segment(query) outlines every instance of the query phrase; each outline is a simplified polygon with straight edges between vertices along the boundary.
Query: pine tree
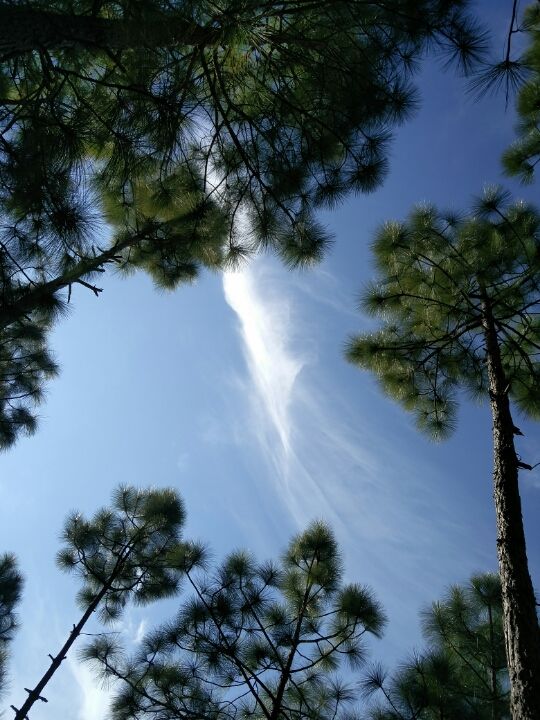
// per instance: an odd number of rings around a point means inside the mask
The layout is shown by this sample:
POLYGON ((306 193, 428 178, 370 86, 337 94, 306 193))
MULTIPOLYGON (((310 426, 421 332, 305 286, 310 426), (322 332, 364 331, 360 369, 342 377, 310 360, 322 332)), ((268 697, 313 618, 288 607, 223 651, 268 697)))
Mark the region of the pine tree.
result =
POLYGON ((521 64, 527 70, 528 75, 521 85, 517 101, 517 110, 519 120, 517 130, 518 138, 503 155, 503 164, 508 175, 520 177, 521 181, 529 183, 533 181, 538 163, 540 158, 540 8, 537 3, 533 3, 526 9, 522 25, 528 36, 529 44, 524 54, 521 64))
POLYGON ((14 632, 17 626, 15 609, 20 599, 23 583, 22 578, 18 570, 16 561, 13 555, 5 554, 0 557, 0 694, 4 690, 6 683, 6 666, 8 645, 12 641, 14 632))
POLYGON ((500 581, 497 575, 488 573, 472 577, 468 585, 451 587, 444 598, 422 613, 423 633, 428 644, 426 649, 409 657, 391 676, 380 666, 373 666, 363 682, 365 695, 378 699, 371 707, 370 715, 373 720, 505 720, 509 718, 509 696, 502 617, 503 613, 500 581))
POLYGON ((62 536, 64 544, 58 555, 58 564, 64 570, 75 573, 83 583, 78 595, 78 601, 83 613, 60 649, 54 656, 50 655, 50 665, 34 687, 26 690, 28 696, 19 708, 12 706, 16 720, 25 720, 31 708, 38 700, 47 701, 42 694, 48 683, 64 661, 67 653, 94 614, 104 623, 116 620, 128 602, 145 604, 177 593, 181 574, 174 560, 181 547, 180 534, 185 518, 183 504, 173 490, 139 490, 129 487, 122 487, 114 492, 111 506, 98 511, 91 520, 87 520, 78 513, 73 513, 66 522, 62 536))
POLYGON ((118 720, 136 720, 153 717, 178 720, 182 718, 221 719, 245 717, 269 720, 328 720, 347 717, 356 694, 337 674, 341 658, 356 668, 365 657, 365 636, 379 636, 385 621, 382 611, 369 590, 359 585, 343 585, 341 560, 333 534, 323 523, 315 522, 291 541, 279 564, 259 563, 247 553, 235 552, 212 572, 199 548, 185 554, 181 563, 193 595, 183 601, 175 619, 148 633, 136 654, 129 658, 109 636, 96 639, 84 653, 108 684, 116 688, 112 704, 112 717, 118 720))
POLYGON ((375 373, 385 391, 415 413, 418 427, 441 439, 454 427, 458 391, 462 388, 476 397, 490 399, 494 452, 494 494, 497 528, 497 548, 502 589, 505 638, 512 694, 512 717, 527 720, 540 717, 540 646, 535 597, 528 569, 517 471, 532 468, 517 455, 513 436, 521 433, 512 420, 511 403, 530 418, 540 416, 540 275, 539 214, 521 201, 509 206, 507 194, 493 187, 476 203, 472 217, 441 213, 431 206, 418 207, 405 223, 389 222, 379 232, 373 245, 379 278, 363 295, 363 308, 382 320, 380 330, 351 339, 347 353, 350 361, 375 373))
MULTIPOLYGON (((193 279, 201 267, 219 267, 262 249, 273 248, 289 266, 302 265, 320 258, 329 236, 314 217, 316 207, 335 204, 348 191, 370 192, 380 184, 386 169, 386 151, 391 130, 408 116, 416 101, 410 78, 416 62, 432 44, 467 67, 482 53, 483 34, 465 14, 463 0, 382 0, 285 1, 253 0, 121 0, 53 0, 46 2, 0 2, 0 267, 1 275, 0 342, 12 343, 9 333, 43 335, 70 297, 73 286, 83 286, 100 295, 96 278, 112 264, 125 269, 144 268, 160 286, 171 288, 193 279)), ((9 389, 0 388, 0 443, 6 447, 16 438, 18 429, 33 430, 32 403, 39 400, 39 386, 53 368, 44 350, 32 365, 32 390, 13 405, 9 389)), ((22 346, 9 351, 3 373, 24 383, 29 374, 11 366, 9 357, 24 352, 22 346)))

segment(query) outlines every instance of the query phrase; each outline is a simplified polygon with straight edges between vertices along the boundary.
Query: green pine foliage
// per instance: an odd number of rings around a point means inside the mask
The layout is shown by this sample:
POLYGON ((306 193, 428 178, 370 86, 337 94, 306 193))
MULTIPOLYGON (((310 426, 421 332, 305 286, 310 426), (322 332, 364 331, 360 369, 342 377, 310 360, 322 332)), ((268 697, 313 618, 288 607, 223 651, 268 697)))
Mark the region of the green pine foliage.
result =
MULTIPOLYGON (((101 622, 107 623, 117 620, 128 603, 144 604, 172 596, 178 592, 182 573, 177 561, 178 555, 184 552, 181 533, 185 518, 183 503, 175 491, 168 489, 138 490, 132 487, 120 487, 113 493, 111 505, 98 511, 92 518, 87 520, 79 513, 73 513, 67 518, 61 538, 63 543, 57 557, 60 568, 77 576, 82 583, 77 598, 82 611, 82 615, 55 656, 50 655, 50 665, 32 690, 26 689, 27 696, 20 708, 15 708, 15 720, 24 720, 36 701, 45 699, 43 693, 50 680, 60 667, 68 651, 78 638, 89 620, 96 614, 101 622)), ((6 623, 10 621, 9 606, 7 606, 6 623)), ((0 593, 2 588, 0 573, 0 593)))
MULTIPOLYGON (((112 717, 132 720, 145 717, 227 720, 242 717, 348 720, 357 697, 357 690, 344 682, 339 672, 344 661, 354 669, 364 664, 368 636, 380 637, 387 618, 369 588, 356 584, 344 584, 340 552, 332 532, 323 522, 315 522, 291 540, 280 561, 259 563, 247 552, 237 551, 213 568, 208 551, 200 544, 182 540, 181 533, 185 518, 183 503, 173 490, 120 488, 113 493, 111 505, 96 512, 90 520, 75 512, 67 518, 57 559, 60 568, 76 575, 81 583, 78 598, 83 614, 56 655, 50 655, 50 665, 19 708, 12 706, 16 720, 24 720, 37 701, 50 701, 43 693, 90 619, 95 616, 104 624, 117 621, 128 602, 144 604, 179 594, 181 581, 191 591, 181 602, 176 618, 147 633, 134 656, 129 656, 119 644, 120 630, 92 634, 92 640, 80 655, 95 666, 98 676, 112 687, 112 717)), ((15 627, 14 608, 19 599, 22 582, 12 556, 4 556, 0 561, 0 672, 4 673, 5 647, 15 627)))
POLYGON ((488 188, 475 204, 471 216, 442 213, 429 205, 416 208, 405 223, 389 222, 379 232, 373 245, 379 276, 363 295, 362 306, 380 320, 379 329, 351 339, 346 352, 350 361, 373 372, 386 392, 415 415, 418 427, 438 439, 447 436, 454 427, 460 390, 490 402, 493 444, 493 476, 499 570, 501 580, 513 716, 534 720, 540 711, 539 653, 536 601, 528 567, 518 476, 520 469, 532 470, 532 465, 522 461, 516 451, 514 436, 522 434, 512 419, 511 403, 531 419, 540 417, 540 266, 539 213, 522 202, 511 203, 507 194, 497 188, 488 188))
POLYGON ((57 366, 47 348, 46 342, 47 324, 33 320, 23 319, 0 331, 0 448, 12 445, 20 433, 32 434, 37 424, 33 408, 43 399, 43 385, 46 380, 57 375, 57 366))
POLYGON ((525 11, 523 27, 527 34, 529 43, 522 62, 528 73, 526 79, 522 82, 517 101, 518 123, 516 140, 503 155, 503 163, 507 174, 518 177, 525 183, 529 183, 534 180, 537 164, 540 158, 540 8, 537 3, 532 3, 525 11))
POLYGON ((121 487, 113 493, 111 506, 98 511, 89 521, 76 512, 68 517, 62 534, 63 546, 56 557, 60 568, 76 575, 83 581, 78 596, 79 604, 84 611, 100 596, 99 615, 103 622, 115 621, 128 601, 143 604, 176 594, 180 576, 174 560, 181 547, 180 532, 185 520, 183 504, 174 490, 139 490, 132 487, 121 487))
MULTIPOLYGON (((483 54, 483 33, 467 15, 465 0, 385 0, 379 3, 354 0, 270 2, 266 0, 121 0, 55 0, 0 4, 0 263, 2 290, 0 333, 20 323, 42 333, 69 299, 74 286, 82 285, 99 294, 96 278, 112 264, 127 271, 142 268, 164 289, 193 280, 202 268, 220 268, 266 248, 275 251, 288 266, 306 265, 320 259, 330 238, 315 216, 317 208, 334 205, 349 192, 370 192, 380 184, 386 172, 388 143, 393 128, 409 116, 417 101, 410 79, 417 63, 431 46, 467 69, 483 54)), ((39 398, 39 387, 53 368, 44 348, 28 373, 12 368, 10 358, 25 349, 17 346, 0 359, 3 374, 35 380, 30 393, 20 398, 14 415, 9 403, 10 389, 0 388, 0 447, 10 446, 21 428, 31 432, 35 421, 32 406, 39 398)))
POLYGON ((6 667, 9 643, 12 641, 14 632, 17 627, 17 621, 15 609, 21 597, 23 581, 18 569, 15 557, 10 554, 3 554, 0 558, 0 694, 4 691, 6 683, 6 667))
POLYGON ((182 601, 177 616, 171 621, 148 633, 137 652, 129 657, 111 636, 99 637, 84 650, 84 657, 93 664, 104 681, 113 686, 112 717, 132 720, 159 716, 162 720, 193 717, 208 718, 288 718, 292 720, 348 717, 357 692, 343 682, 338 673, 342 659, 357 668, 365 659, 367 635, 381 635, 385 620, 381 607, 368 589, 358 585, 343 585, 341 559, 333 533, 322 522, 315 522, 291 541, 279 563, 259 563, 247 552, 235 552, 214 569, 200 549, 187 552, 180 562, 192 590, 191 597, 182 601))
POLYGON ((408 657, 391 675, 380 666, 373 667, 363 682, 365 695, 371 699, 370 717, 374 720, 509 720, 509 687, 503 631, 501 587, 499 577, 491 572, 472 577, 467 585, 451 587, 441 601, 436 602, 422 614, 423 633, 427 644, 427 649, 408 657))
POLYGON ((362 297, 362 308, 380 320, 379 330, 352 338, 347 347, 347 358, 359 366, 373 371, 386 392, 414 414, 419 428, 443 439, 454 428, 459 389, 463 389, 476 398, 488 398, 485 334, 485 310, 487 301, 492 309, 510 397, 521 411, 532 417, 540 417, 540 322, 538 312, 540 297, 540 247, 538 237, 540 217, 536 210, 522 202, 509 203, 509 196, 498 188, 488 188, 476 203, 471 216, 443 213, 431 206, 423 205, 416 208, 405 222, 389 222, 378 231, 373 247, 379 276, 362 297))

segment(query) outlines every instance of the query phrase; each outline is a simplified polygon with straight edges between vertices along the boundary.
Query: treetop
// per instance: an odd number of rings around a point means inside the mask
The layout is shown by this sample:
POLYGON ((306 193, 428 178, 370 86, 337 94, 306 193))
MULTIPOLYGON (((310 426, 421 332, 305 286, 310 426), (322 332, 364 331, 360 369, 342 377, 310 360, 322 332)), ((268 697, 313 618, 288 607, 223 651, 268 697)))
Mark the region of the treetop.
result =
POLYGON ((536 417, 540 412, 540 324, 537 312, 540 295, 540 250, 538 232, 540 218, 536 209, 520 201, 512 203, 508 194, 496 187, 489 187, 473 204, 473 211, 470 215, 442 212, 429 205, 417 206, 405 222, 389 222, 379 229, 373 245, 378 275, 366 288, 361 299, 362 307, 381 322, 378 330, 352 338, 347 347, 347 356, 351 362, 374 371, 385 390, 415 414, 418 426, 437 437, 444 437, 454 426, 458 387, 480 398, 487 397, 486 320, 492 316, 511 397, 524 412, 536 417))

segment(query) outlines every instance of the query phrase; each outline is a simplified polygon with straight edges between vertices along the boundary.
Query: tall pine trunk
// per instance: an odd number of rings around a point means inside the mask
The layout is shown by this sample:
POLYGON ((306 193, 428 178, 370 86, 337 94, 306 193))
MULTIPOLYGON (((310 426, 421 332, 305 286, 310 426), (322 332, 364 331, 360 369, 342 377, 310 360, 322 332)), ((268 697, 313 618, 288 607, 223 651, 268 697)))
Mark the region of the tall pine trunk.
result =
POLYGON ((16 57, 28 52, 44 50, 58 50, 72 48, 122 50, 140 47, 170 47, 177 44, 192 45, 203 45, 215 39, 219 32, 213 28, 204 28, 181 18, 155 15, 151 18, 137 19, 119 19, 67 14, 24 6, 11 5, 0 2, 0 60, 16 57))
POLYGON ((540 637, 533 586, 529 574, 518 481, 519 466, 514 443, 514 425, 510 410, 508 382, 503 367, 495 324, 489 300, 486 296, 483 305, 483 324, 485 336, 490 401, 493 421, 494 483, 494 497, 496 516, 498 562, 502 588, 503 622, 507 660, 511 689, 511 711, 513 720, 540 720, 540 637))

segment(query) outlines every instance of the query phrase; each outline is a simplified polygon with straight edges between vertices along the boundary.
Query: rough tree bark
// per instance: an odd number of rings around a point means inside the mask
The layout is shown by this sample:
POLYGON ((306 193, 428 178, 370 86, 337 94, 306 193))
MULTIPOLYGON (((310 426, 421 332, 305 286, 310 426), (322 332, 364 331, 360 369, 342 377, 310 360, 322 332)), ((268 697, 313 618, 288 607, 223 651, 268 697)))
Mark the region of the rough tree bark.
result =
POLYGON ((483 325, 485 338, 490 400, 493 424, 494 479, 494 498, 496 514, 498 562, 502 589, 504 635, 511 689, 511 711, 513 720, 540 720, 540 636, 533 585, 529 574, 518 481, 519 460, 514 446, 514 427, 510 407, 508 382, 504 372, 494 319, 489 299, 485 295, 483 305, 483 325))

